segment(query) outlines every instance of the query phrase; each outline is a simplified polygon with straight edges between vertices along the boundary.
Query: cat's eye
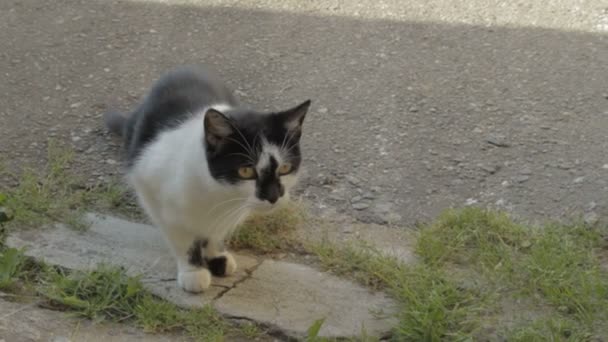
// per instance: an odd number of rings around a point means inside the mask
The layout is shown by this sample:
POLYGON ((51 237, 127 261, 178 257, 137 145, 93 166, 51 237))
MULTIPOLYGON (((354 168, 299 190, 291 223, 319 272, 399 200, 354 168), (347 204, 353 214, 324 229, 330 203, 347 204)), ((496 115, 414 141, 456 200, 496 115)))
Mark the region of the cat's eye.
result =
POLYGON ((287 163, 283 164, 279 167, 278 172, 280 175, 284 175, 290 173, 292 169, 292 165, 290 163, 287 163))
POLYGON ((256 174, 256 173, 253 167, 241 167, 238 169, 238 173, 241 178, 246 179, 251 179, 255 178, 256 174))

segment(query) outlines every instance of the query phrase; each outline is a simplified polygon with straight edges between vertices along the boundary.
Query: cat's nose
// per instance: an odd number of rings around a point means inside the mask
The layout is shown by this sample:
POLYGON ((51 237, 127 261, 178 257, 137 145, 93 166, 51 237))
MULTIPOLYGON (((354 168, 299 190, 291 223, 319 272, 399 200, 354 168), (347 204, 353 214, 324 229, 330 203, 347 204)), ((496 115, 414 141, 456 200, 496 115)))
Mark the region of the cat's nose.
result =
POLYGON ((263 197, 266 200, 272 204, 275 204, 281 196, 283 196, 285 191, 283 185, 278 185, 280 186, 275 186, 268 188, 263 197))

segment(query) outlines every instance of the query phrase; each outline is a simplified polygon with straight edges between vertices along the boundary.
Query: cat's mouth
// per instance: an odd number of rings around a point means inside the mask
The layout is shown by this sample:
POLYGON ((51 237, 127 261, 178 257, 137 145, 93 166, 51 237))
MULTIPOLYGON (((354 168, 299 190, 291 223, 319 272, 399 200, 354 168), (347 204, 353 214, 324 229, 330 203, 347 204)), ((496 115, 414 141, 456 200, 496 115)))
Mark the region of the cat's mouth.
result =
POLYGON ((269 201, 263 200, 257 200, 255 205, 253 206, 253 210, 260 213, 269 213, 283 206, 284 202, 286 201, 285 198, 281 197, 278 201, 274 203, 270 203, 269 201))

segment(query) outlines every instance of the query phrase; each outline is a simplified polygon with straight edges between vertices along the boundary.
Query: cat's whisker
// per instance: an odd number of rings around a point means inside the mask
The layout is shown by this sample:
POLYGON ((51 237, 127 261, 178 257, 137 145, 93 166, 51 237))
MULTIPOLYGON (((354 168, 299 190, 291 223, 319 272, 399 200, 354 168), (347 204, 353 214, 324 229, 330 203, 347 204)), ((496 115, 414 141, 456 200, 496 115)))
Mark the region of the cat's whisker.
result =
POLYGON ((252 147, 247 140, 243 134, 240 129, 233 124, 234 125, 232 125, 236 132, 240 135, 243 140, 247 145, 249 148, 247 149, 249 153, 253 155, 253 149, 252 147))
POLYGON ((255 162, 253 158, 251 156, 244 153, 235 152, 235 153, 228 154, 228 156, 232 156, 232 155, 245 157, 251 164, 255 164, 255 162))
POLYGON ((242 210, 246 210, 251 206, 247 204, 246 204, 231 210, 230 210, 224 213, 215 219, 213 225, 219 225, 224 226, 223 223, 228 219, 229 219, 242 210))
POLYGON ((213 206, 207 213, 207 215, 210 215, 214 210, 219 208, 220 206, 237 201, 247 200, 247 197, 236 197, 238 198, 234 198, 223 201, 213 206))
POLYGON ((229 140, 234 142, 236 143, 246 151, 247 153, 251 155, 251 157, 250 158, 254 156, 253 151, 251 149, 244 145, 239 141, 233 138, 229 138, 229 140))

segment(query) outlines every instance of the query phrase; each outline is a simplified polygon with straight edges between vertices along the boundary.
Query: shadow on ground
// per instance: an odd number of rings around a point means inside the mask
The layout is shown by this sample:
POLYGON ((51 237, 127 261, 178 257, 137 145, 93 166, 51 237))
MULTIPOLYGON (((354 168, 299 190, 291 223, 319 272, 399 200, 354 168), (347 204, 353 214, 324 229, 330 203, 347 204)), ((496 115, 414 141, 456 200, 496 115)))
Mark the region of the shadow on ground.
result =
POLYGON ((530 28, 504 28, 357 19, 211 7, 171 6, 149 3, 65 0, 50 2, 8 0, 0 3, 0 69, 3 79, 0 85, 0 157, 14 167, 26 162, 39 163, 44 160, 46 139, 54 136, 73 144, 78 152, 78 166, 92 182, 118 172, 116 150, 100 126, 99 114, 110 104, 125 110, 133 106, 158 74, 180 63, 205 63, 217 68, 242 100, 259 108, 282 108, 312 97, 315 107, 308 119, 305 139, 308 170, 301 190, 318 205, 344 210, 367 222, 385 223, 389 219, 407 223, 430 218, 446 207, 474 203, 495 206, 529 217, 556 217, 583 209, 599 217, 606 208, 607 138, 608 41, 606 36, 530 28))

